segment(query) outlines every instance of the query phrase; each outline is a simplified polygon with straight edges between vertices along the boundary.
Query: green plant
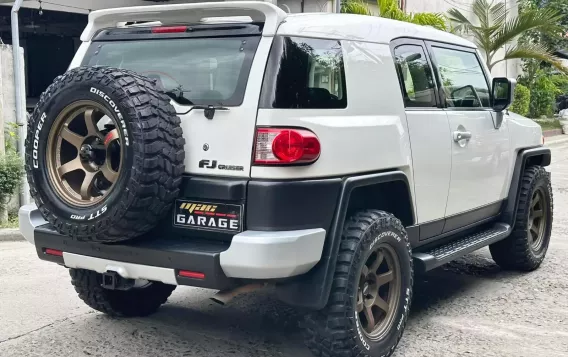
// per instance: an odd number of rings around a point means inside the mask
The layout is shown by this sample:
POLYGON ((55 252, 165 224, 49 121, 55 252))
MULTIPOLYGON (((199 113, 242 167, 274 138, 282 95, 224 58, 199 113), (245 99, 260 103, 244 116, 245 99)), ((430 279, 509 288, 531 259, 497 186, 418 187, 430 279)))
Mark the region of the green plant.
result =
POLYGON ((529 89, 525 86, 519 83, 516 87, 514 95, 514 100, 510 108, 510 111, 514 112, 523 116, 527 116, 529 114, 530 106, 531 93, 529 89))
POLYGON ((340 11, 341 13, 345 13, 363 15, 373 15, 367 3, 361 0, 350 0, 346 1, 341 1, 341 6, 340 11))
POLYGON ((0 223, 0 228, 18 228, 19 226, 19 221, 17 212, 9 212, 8 215, 8 219, 6 222, 0 223))
POLYGON ((556 96, 560 93, 548 71, 542 70, 538 70, 536 73, 535 78, 530 89, 531 92, 529 116, 532 118, 549 117, 553 115, 556 96))
POLYGON ((23 165, 21 159, 14 153, 7 153, 2 157, 0 159, 0 204, 4 205, 11 195, 15 193, 19 186, 23 173, 23 165))
POLYGON ((562 75, 553 75, 551 78, 553 82, 557 87, 560 93, 564 95, 568 95, 568 76, 562 75))
POLYGON ((545 8, 558 12, 561 16, 559 22, 559 31, 553 31, 544 33, 534 32, 528 34, 527 39, 538 42, 543 44, 549 48, 554 49, 568 49, 568 36, 565 35, 568 30, 568 2, 565 0, 520 0, 519 5, 522 12, 526 9, 545 8))
MULTIPOLYGON (((412 23, 420 25, 429 26, 442 30, 447 30, 446 19, 443 14, 435 13, 422 13, 408 14, 401 10, 399 6, 398 0, 377 0, 379 12, 378 16, 385 18, 412 23)), ((374 15, 364 0, 345 0, 341 2, 341 12, 362 15, 374 15)))
POLYGON ((5 124, 4 134, 5 136, 5 150, 8 152, 16 152, 17 150, 18 128, 18 124, 13 122, 10 122, 5 124))
POLYGON ((497 64, 505 60, 523 58, 530 58, 549 63, 563 72, 568 72, 568 69, 563 66, 559 58, 551 53, 550 48, 539 42, 523 41, 515 42, 524 34, 534 31, 542 33, 552 33, 560 30, 558 26, 562 16, 556 9, 531 7, 521 11, 517 17, 511 16, 505 2, 497 2, 493 0, 475 0, 471 7, 471 11, 477 20, 473 22, 458 9, 454 8, 448 11, 450 21, 454 23, 455 29, 463 32, 472 35, 476 44, 484 53, 486 57, 486 63, 490 70, 497 64), (497 52, 506 47, 504 58, 496 59, 497 52))

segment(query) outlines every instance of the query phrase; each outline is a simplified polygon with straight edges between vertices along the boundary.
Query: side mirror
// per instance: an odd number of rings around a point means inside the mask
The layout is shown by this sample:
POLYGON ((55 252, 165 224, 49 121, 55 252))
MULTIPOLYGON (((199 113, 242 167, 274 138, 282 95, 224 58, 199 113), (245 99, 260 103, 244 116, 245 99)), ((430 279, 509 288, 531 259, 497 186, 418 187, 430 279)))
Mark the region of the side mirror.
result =
POLYGON ((492 102, 493 108, 497 113, 502 112, 506 110, 512 103, 514 98, 514 92, 516 84, 516 80, 512 79, 504 78, 494 78, 492 88, 492 102))

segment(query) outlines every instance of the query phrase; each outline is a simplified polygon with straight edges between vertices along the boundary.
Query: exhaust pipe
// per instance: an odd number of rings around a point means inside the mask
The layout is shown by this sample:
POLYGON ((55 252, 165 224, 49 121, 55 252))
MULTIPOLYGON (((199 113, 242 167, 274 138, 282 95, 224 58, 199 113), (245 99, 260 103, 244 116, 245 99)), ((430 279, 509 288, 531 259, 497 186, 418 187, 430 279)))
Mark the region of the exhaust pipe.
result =
POLYGON ((211 300, 221 305, 225 305, 234 298, 239 295, 251 292, 263 288, 268 284, 260 283, 258 284, 251 284, 238 287, 237 288, 223 291, 220 291, 213 296, 211 300))

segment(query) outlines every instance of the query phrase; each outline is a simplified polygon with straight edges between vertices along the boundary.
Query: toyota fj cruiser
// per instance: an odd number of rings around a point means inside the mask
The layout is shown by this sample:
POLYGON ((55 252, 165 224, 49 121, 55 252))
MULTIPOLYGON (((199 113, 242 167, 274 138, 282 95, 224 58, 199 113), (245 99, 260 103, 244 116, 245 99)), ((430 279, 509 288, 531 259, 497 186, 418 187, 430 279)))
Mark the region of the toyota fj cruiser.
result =
POLYGON ((36 248, 39 258, 68 267, 78 296, 94 309, 116 316, 144 316, 158 310, 178 284, 220 290, 219 301, 256 285, 273 284, 280 299, 292 305, 312 309, 304 324, 307 345, 317 356, 388 356, 393 352, 405 328, 412 297, 414 273, 427 271, 487 245, 495 261, 503 268, 530 271, 540 267, 549 245, 553 212, 550 176, 544 168, 551 160, 551 152, 542 145, 541 128, 532 121, 508 111, 515 87, 514 79, 492 78, 474 44, 450 33, 375 17, 340 14, 287 14, 277 7, 265 2, 218 2, 111 9, 92 12, 71 67, 45 91, 28 123, 26 171, 35 205, 20 208, 20 230, 36 248))

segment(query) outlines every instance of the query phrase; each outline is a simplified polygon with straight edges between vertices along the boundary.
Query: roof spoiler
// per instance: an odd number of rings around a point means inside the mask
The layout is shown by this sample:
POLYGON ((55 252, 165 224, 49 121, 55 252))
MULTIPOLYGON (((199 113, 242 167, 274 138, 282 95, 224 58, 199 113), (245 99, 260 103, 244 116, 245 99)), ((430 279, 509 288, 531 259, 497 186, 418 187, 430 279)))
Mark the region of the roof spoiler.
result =
POLYGON ((254 22, 264 22, 263 36, 274 36, 280 24, 288 16, 283 10, 268 2, 256 1, 229 1, 227 2, 213 2, 163 5, 138 6, 119 8, 114 8, 94 11, 90 13, 88 24, 81 36, 81 41, 88 42, 100 29, 117 27, 119 23, 139 21, 158 21, 169 24, 182 23, 199 23, 203 18, 249 16, 254 22))

